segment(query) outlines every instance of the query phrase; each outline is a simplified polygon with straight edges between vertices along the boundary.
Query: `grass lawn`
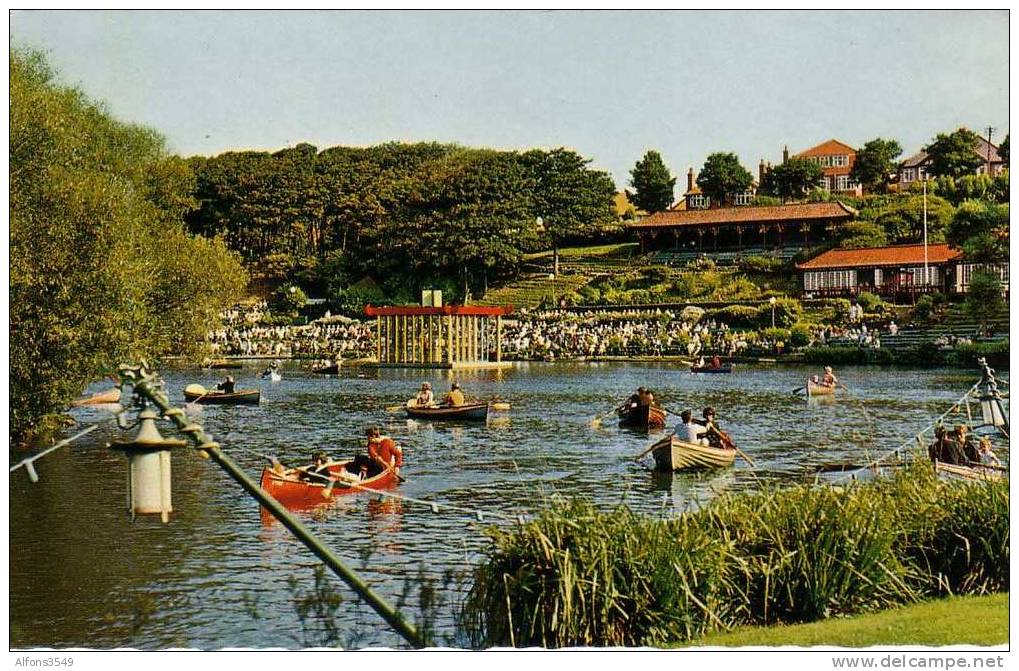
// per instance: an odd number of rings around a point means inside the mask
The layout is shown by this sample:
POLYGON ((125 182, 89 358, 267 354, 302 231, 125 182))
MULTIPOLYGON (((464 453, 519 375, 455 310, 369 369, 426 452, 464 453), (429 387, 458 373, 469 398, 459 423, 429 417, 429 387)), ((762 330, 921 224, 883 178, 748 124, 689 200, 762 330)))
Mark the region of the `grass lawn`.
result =
POLYGON ((742 628, 733 631, 712 634, 696 641, 680 644, 684 647, 798 646, 803 647, 824 645, 856 648, 885 645, 909 645, 938 646, 963 644, 982 645, 1000 645, 1008 643, 1008 593, 985 596, 956 597, 923 603, 873 614, 798 625, 742 628))
MULTIPOLYGON (((574 259, 580 257, 629 256, 639 254, 639 243, 617 243, 612 244, 592 246, 563 248, 559 250, 560 260, 567 259, 574 259)), ((525 260, 531 260, 552 257, 552 250, 523 255, 525 260)))

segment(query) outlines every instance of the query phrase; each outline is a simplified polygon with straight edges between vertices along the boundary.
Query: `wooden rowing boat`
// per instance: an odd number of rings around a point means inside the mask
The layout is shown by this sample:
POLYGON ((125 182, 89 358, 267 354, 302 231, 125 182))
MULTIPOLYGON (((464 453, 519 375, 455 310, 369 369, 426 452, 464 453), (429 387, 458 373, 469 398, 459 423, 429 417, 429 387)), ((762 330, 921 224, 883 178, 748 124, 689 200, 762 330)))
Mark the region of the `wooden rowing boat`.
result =
POLYGON ((246 390, 239 390, 229 394, 224 392, 214 391, 200 392, 186 389, 184 392, 185 401, 189 403, 206 404, 258 404, 260 401, 260 391, 256 389, 246 390))
POLYGON ((834 395, 836 387, 832 386, 829 386, 821 384, 808 380, 805 387, 807 392, 807 397, 826 396, 834 395))
POLYGON ((97 393, 89 397, 75 400, 70 404, 75 407, 94 405, 103 405, 119 403, 121 396, 121 390, 118 388, 113 388, 106 391, 97 393))
POLYGON ((330 365, 324 366, 312 367, 311 371, 313 374, 330 375, 334 375, 338 374, 339 370, 339 364, 331 364, 330 365))
POLYGON ((982 481, 997 481, 1003 479, 1006 472, 978 466, 974 467, 943 462, 934 461, 935 471, 942 477, 949 480, 982 481))
POLYGON ((700 367, 696 366, 691 366, 691 373, 714 374, 728 374, 732 373, 732 366, 722 366, 715 368, 708 365, 700 367))
POLYGON ((371 478, 359 480, 357 474, 347 470, 348 464, 353 468, 354 459, 326 463, 330 477, 300 479, 301 471, 308 471, 312 465, 278 471, 264 467, 260 482, 260 487, 286 507, 309 507, 332 501, 336 496, 363 490, 383 490, 392 487, 397 481, 397 474, 391 468, 371 478))
POLYGON ((725 449, 695 444, 683 441, 673 435, 669 435, 656 442, 651 450, 657 469, 663 471, 676 471, 701 468, 719 468, 733 465, 736 454, 736 449, 725 449))
POLYGON ((479 403, 472 403, 459 406, 448 406, 420 407, 408 404, 405 408, 408 417, 418 419, 447 420, 484 421, 488 419, 490 405, 487 401, 479 403))
POLYGON ((665 411, 661 408, 656 406, 642 405, 634 405, 617 411, 620 426, 630 427, 639 429, 660 428, 664 427, 666 422, 666 416, 665 411))

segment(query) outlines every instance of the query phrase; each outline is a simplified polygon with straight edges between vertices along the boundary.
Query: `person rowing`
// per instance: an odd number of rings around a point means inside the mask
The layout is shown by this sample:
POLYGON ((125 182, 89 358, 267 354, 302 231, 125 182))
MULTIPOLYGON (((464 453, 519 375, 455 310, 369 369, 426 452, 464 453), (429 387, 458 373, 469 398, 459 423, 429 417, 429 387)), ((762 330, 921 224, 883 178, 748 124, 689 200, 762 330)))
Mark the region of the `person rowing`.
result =
POLYGON ((457 382, 453 382, 449 391, 444 398, 443 405, 449 407, 458 407, 463 405, 467 402, 465 396, 460 386, 457 382))
POLYGON ((705 433, 708 442, 712 447, 729 449, 733 449, 733 442, 731 438, 716 425, 716 414, 713 406, 706 406, 702 412, 702 419, 692 420, 705 428, 705 433))
POLYGON ((676 426, 675 434, 683 441, 697 445, 709 445, 707 438, 708 432, 703 429, 701 423, 693 419, 693 414, 691 410, 686 409, 681 412, 681 423, 676 426))
POLYGON ((824 375, 821 381, 821 385, 828 387, 834 387, 839 384, 839 380, 835 375, 831 366, 825 366, 824 371, 824 375))
POLYGON ((328 478, 330 474, 327 464, 328 460, 325 451, 319 451, 314 454, 311 466, 309 466, 303 469, 299 469, 298 478, 302 480, 313 481, 322 481, 328 478))
POLYGON ((217 385, 215 388, 225 394, 231 394, 235 392, 235 381, 232 376, 228 375, 225 380, 217 385))
POLYGON ((401 449, 391 437, 382 435, 378 427, 371 427, 366 432, 368 439, 367 449, 370 462, 368 466, 368 477, 373 477, 382 473, 386 470, 392 470, 398 477, 403 461, 403 454, 401 449))

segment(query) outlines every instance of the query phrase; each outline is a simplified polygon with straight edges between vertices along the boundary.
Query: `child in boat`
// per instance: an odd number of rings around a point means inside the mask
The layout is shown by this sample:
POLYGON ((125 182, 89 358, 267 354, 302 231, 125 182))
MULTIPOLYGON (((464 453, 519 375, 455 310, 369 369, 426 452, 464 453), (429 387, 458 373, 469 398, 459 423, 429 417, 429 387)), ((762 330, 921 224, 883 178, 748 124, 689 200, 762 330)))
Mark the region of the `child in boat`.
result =
POLYGON ((415 403, 416 407, 435 407, 434 397, 430 383, 426 381, 422 383, 420 390, 415 399, 415 403))
POLYGON ((983 437, 980 439, 978 451, 980 464, 984 466, 992 466, 999 467, 1001 466, 1001 462, 993 452, 991 443, 989 437, 983 437))

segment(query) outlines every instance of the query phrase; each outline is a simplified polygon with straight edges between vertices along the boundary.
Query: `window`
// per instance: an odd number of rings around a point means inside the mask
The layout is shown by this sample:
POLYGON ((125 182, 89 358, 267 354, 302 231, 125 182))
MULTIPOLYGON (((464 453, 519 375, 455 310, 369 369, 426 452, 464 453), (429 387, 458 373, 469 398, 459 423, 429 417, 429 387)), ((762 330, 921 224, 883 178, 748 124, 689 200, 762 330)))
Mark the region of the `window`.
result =
POLYGON ((831 191, 831 186, 830 181, 828 176, 822 178, 818 184, 819 188, 820 188, 826 191, 831 191))
POLYGON ((914 168, 902 168, 902 182, 913 182, 916 178, 916 173, 914 168))
POLYGON ((917 178, 921 180, 927 179, 927 172, 926 167, 922 166, 917 168, 917 178))
POLYGON ((804 291, 814 291, 824 289, 845 289, 855 287, 857 283, 856 270, 836 270, 832 271, 812 271, 804 273, 804 291))
MULTIPOLYGON (((1009 281, 1009 268, 1008 264, 994 264, 986 267, 986 269, 996 275, 1001 282, 1007 286, 1009 281)), ((967 287, 970 283, 973 271, 978 267, 976 264, 963 264, 958 267, 958 271, 961 277, 961 287, 967 287)))
POLYGON ((710 198, 700 194, 688 196, 688 208, 693 209, 707 209, 710 204, 710 198))
POLYGON ((924 266, 916 266, 907 268, 902 271, 909 275, 909 283, 915 286, 932 285, 938 285, 941 281, 940 269, 935 266, 928 266, 928 277, 926 283, 924 280, 924 266))
POLYGON ((734 199, 734 204, 738 206, 744 205, 748 205, 752 201, 754 197, 753 193, 749 192, 745 192, 743 193, 735 194, 734 199))
POLYGON ((836 155, 832 157, 832 163, 833 167, 847 167, 849 164, 849 155, 836 155))
POLYGON ((838 191, 849 191, 854 190, 856 186, 848 175, 840 175, 835 178, 835 189, 838 191))

